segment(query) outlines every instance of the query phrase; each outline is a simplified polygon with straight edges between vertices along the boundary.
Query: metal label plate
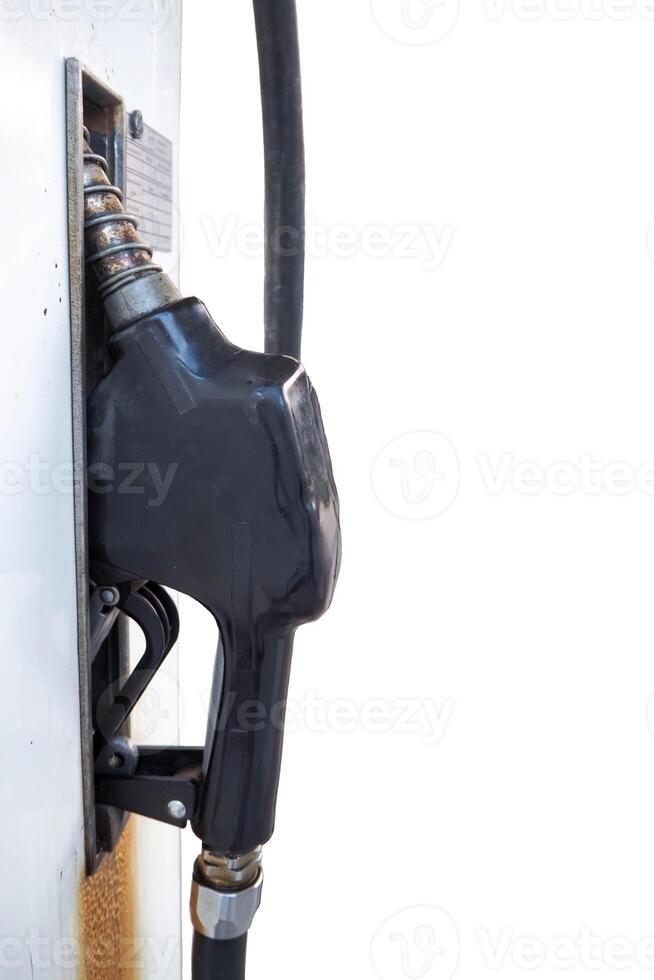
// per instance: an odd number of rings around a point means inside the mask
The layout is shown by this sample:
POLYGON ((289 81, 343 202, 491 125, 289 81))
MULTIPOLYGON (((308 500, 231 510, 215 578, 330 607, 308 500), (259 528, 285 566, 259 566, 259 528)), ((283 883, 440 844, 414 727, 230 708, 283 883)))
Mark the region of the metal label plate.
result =
POLYGON ((143 238, 159 251, 172 251, 173 245, 173 143, 146 124, 141 135, 137 140, 128 134, 126 153, 126 202, 128 212, 139 219, 139 229, 143 238))

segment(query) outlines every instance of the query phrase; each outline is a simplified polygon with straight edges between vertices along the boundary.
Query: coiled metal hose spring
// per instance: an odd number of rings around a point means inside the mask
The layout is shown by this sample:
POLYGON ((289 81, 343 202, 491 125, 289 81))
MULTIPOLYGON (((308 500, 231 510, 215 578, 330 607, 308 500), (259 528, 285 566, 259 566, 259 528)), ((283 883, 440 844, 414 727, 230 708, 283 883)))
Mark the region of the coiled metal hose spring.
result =
POLYGON ((92 150, 89 131, 84 127, 83 179, 84 187, 84 220, 86 264, 92 268, 99 282, 99 295, 103 300, 116 289, 130 281, 161 272, 161 267, 152 262, 153 248, 143 241, 138 233, 138 220, 126 212, 122 203, 123 196, 120 188, 113 186, 108 176, 108 165, 106 159, 92 150))

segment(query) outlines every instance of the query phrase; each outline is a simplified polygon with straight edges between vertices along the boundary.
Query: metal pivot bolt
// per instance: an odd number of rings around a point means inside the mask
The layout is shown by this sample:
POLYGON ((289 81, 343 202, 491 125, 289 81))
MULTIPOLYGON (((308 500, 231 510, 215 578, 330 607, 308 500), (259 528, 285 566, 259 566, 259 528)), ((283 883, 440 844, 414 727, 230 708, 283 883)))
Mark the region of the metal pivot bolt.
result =
POLYGON ((108 588, 103 588, 100 597, 105 606, 113 607, 117 605, 120 599, 120 592, 115 588, 112 587, 108 588))
POLYGON ((144 133, 144 121, 142 112, 137 109, 131 112, 129 116, 130 134, 133 139, 141 139, 144 133))
POLYGON ((183 802, 179 800, 171 800, 167 807, 168 812, 173 819, 184 820, 187 815, 187 809, 183 802))

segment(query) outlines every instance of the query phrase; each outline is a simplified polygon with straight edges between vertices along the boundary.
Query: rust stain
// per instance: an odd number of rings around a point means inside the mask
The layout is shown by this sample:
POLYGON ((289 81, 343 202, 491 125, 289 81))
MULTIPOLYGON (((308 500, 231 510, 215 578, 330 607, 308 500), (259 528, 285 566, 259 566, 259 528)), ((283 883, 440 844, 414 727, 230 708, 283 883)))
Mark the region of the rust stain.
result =
POLYGON ((114 854, 107 856, 97 874, 83 880, 80 897, 80 917, 81 961, 80 980, 136 980, 139 974, 135 964, 138 958, 135 954, 137 950, 135 895, 134 850, 134 821, 130 821, 114 854))

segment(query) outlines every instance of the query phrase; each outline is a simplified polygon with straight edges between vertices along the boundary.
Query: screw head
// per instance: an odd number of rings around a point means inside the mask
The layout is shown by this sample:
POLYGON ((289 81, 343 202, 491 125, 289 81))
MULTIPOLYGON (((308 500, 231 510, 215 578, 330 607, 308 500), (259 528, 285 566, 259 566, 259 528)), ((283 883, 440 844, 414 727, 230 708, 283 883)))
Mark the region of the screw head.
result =
POLYGON ((133 139, 141 139, 144 132, 144 124, 143 115, 140 110, 134 110, 129 114, 130 132, 133 139))
POLYGON ((187 812, 185 805, 180 800, 173 800, 168 803, 167 810, 169 815, 175 819, 182 820, 186 818, 187 812))
POLYGON ((118 602, 120 598, 118 590, 114 588, 106 588, 101 591, 100 597, 103 603, 108 606, 115 606, 118 602))

